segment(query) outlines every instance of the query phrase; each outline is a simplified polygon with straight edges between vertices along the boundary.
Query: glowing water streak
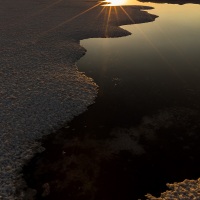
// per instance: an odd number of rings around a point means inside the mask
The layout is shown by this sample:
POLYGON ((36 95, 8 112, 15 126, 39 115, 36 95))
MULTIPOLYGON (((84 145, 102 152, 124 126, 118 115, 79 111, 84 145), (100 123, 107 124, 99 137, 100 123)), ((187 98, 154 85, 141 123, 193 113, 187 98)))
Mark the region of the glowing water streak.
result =
POLYGON ((147 41, 150 45, 155 51, 159 56, 167 65, 174 73, 177 77, 183 84, 188 86, 188 84, 177 72, 174 68, 173 66, 166 58, 156 47, 152 42, 140 28, 138 28, 138 27, 135 23, 135 22, 130 16, 124 9, 121 5, 120 7, 122 10, 127 16, 136 26, 136 27, 147 41))
POLYGON ((172 41, 166 34, 161 27, 162 26, 157 25, 159 24, 154 24, 159 30, 161 33, 166 39, 167 41, 168 39, 168 41, 171 46, 175 51, 175 53, 176 51, 178 55, 183 59, 184 59, 187 64, 190 65, 192 64, 191 61, 190 61, 187 59, 186 58, 181 50, 182 49, 177 48, 173 43, 172 41))

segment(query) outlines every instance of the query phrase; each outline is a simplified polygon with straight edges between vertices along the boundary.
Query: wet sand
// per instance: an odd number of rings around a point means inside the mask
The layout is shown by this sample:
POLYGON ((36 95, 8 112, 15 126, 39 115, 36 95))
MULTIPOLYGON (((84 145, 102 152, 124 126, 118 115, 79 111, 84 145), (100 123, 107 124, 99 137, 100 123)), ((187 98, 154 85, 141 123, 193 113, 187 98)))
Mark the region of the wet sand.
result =
POLYGON ((39 141, 42 136, 53 132, 87 109, 87 107, 93 103, 97 93, 97 86, 92 79, 87 77, 82 73, 77 70, 76 63, 85 53, 85 49, 78 44, 81 39, 96 37, 117 37, 129 35, 129 32, 119 27, 121 25, 136 23, 151 22, 157 17, 148 13, 142 9, 151 9, 148 7, 124 7, 125 11, 130 17, 127 16, 122 9, 117 9, 118 18, 114 9, 109 11, 109 6, 103 10, 96 1, 50 1, 44 0, 41 2, 29 0, 21 0, 17 2, 13 0, 0 1, 0 29, 1 33, 0 42, 1 59, 0 78, 0 102, 1 108, 0 117, 1 121, 0 130, 0 164, 1 168, 0 175, 0 199, 21 199, 25 195, 21 187, 23 187, 21 173, 22 166, 37 152, 43 151, 39 141))

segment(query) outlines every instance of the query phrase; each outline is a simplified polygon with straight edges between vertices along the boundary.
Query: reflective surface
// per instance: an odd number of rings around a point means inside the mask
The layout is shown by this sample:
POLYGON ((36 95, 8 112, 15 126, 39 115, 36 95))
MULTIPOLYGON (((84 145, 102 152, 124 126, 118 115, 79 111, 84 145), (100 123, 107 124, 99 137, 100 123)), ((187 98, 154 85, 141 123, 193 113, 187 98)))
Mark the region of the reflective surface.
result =
MULTIPOLYGON (((173 92, 175 89, 182 90, 182 94, 191 91, 197 95, 200 88, 200 79, 199 71, 200 59, 199 54, 200 42, 199 38, 200 32, 200 26, 198 26, 198 21, 200 18, 200 6, 190 4, 184 5, 158 4, 159 5, 148 3, 156 9, 149 11, 159 16, 155 22, 136 25, 124 26, 122 27, 133 33, 131 36, 122 38, 110 39, 92 39, 81 41, 81 43, 87 50, 87 54, 79 61, 78 65, 81 71, 85 71, 90 76, 92 76, 97 83, 102 82, 102 85, 106 85, 107 79, 103 79, 102 77, 114 76, 112 78, 120 80, 121 84, 128 81, 137 82, 137 86, 136 87, 132 85, 128 87, 135 87, 134 90, 148 90, 144 85, 155 84, 158 90, 163 91, 165 84, 167 92, 173 92), (161 87, 161 80, 163 86, 161 87)), ((110 77, 108 81, 111 81, 110 77)))
POLYGON ((102 200, 129 200, 146 199, 144 195, 150 193, 157 196, 167 189, 165 184, 186 179, 196 179, 200 177, 199 167, 200 135, 200 57, 198 52, 200 48, 200 27, 198 26, 200 17, 200 6, 191 4, 183 5, 140 3, 136 1, 132 3, 152 6, 156 9, 147 12, 159 15, 155 22, 122 27, 134 34, 127 37, 117 38, 88 39, 80 42, 87 50, 86 54, 77 64, 79 70, 85 72, 87 76, 92 77, 99 86, 99 93, 94 105, 88 108, 88 111, 77 117, 66 127, 51 135, 44 141, 44 145, 47 150, 37 158, 32 166, 35 170, 32 177, 26 177, 31 183, 35 181, 40 195, 37 199, 102 200), (51 192, 49 196, 42 197, 41 184, 50 182, 51 192))
MULTIPOLYGON (((149 136, 147 140, 143 135, 139 140, 145 153, 131 158, 125 154, 120 156, 122 168, 120 170, 112 166, 112 170, 108 171, 120 182, 117 182, 114 177, 110 182, 118 193, 116 196, 110 191, 113 195, 110 199, 123 199, 123 194, 125 199, 135 199, 139 198, 144 199, 144 194, 149 192, 157 195, 165 190, 164 187, 167 182, 181 181, 187 178, 192 179, 197 179, 200 175, 200 171, 195 167, 200 167, 198 163, 198 155, 196 154, 199 150, 198 143, 200 141, 198 123, 199 117, 192 114, 194 112, 200 113, 200 58, 199 54, 200 44, 200 28, 199 24, 200 16, 200 6, 191 4, 180 5, 143 3, 136 2, 136 4, 152 6, 155 10, 147 11, 159 16, 155 22, 136 25, 130 25, 121 27, 131 32, 131 36, 120 38, 92 39, 81 41, 81 44, 88 50, 86 54, 78 63, 79 70, 85 72, 88 76, 92 77, 99 86, 99 95, 94 106, 89 109, 88 113, 79 118, 78 122, 85 121, 88 127, 94 127, 93 134, 109 134, 108 128, 116 131, 120 130, 124 136, 129 135, 132 130, 149 136), (95 127, 107 127, 99 131, 95 127), (125 173, 123 167, 127 169, 125 173)), ((120 145, 129 146, 129 142, 125 142, 125 139, 120 138, 120 145)), ((104 176, 104 183, 108 181, 104 176)), ((127 153, 126 148, 123 151, 127 153)), ((137 147, 137 145, 131 145, 137 147)))

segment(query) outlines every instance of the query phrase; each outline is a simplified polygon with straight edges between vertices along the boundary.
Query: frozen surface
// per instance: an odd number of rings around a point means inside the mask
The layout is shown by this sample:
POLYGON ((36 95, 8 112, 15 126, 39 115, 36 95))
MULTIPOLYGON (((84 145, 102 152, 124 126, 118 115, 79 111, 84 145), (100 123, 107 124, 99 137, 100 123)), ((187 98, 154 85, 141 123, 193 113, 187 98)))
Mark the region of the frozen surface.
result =
POLYGON ((42 136, 51 132, 62 126, 68 122, 75 116, 85 111, 89 105, 93 103, 97 93, 97 86, 93 81, 82 73, 77 71, 76 65, 76 61, 82 57, 85 53, 85 49, 79 45, 79 40, 92 37, 116 37, 129 35, 129 32, 118 27, 119 25, 126 24, 148 22, 152 21, 157 17, 148 13, 145 11, 141 11, 141 7, 129 7, 125 8, 126 12, 119 8, 117 17, 116 10, 99 6, 99 2, 93 2, 89 1, 85 2, 81 0, 75 1, 68 0, 64 1, 53 1, 44 0, 40 1, 26 0, 21 0, 17 1, 11 0, 0 1, 0 52, 1 56, 0 63, 0 155, 0 199, 19 199, 23 198, 23 194, 20 189, 16 191, 22 180, 20 173, 22 165, 35 153, 42 150, 38 141, 42 136))

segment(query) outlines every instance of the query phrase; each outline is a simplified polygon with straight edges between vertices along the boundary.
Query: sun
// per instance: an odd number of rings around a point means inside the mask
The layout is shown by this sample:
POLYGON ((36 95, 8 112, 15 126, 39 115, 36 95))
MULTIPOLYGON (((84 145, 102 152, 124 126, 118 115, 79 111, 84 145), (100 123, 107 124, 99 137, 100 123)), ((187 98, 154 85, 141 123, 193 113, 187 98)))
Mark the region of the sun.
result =
POLYGON ((121 5, 125 4, 126 0, 106 0, 106 2, 111 3, 108 5, 114 5, 112 6, 121 5))

